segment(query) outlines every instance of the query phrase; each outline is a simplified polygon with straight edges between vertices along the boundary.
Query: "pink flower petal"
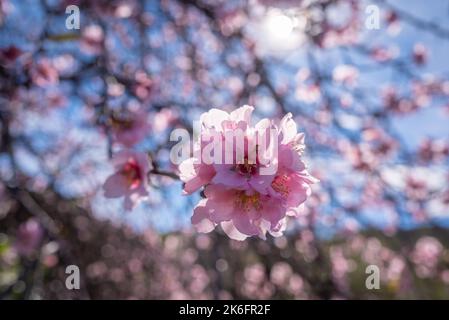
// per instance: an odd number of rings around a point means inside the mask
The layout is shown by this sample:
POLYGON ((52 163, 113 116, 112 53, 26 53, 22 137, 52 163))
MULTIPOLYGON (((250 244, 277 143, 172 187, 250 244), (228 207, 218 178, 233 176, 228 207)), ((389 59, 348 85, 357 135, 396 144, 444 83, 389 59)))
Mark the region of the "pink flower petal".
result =
POLYGON ((193 224, 198 232, 207 233, 211 231, 215 228, 215 225, 209 218, 208 210, 207 205, 207 201, 208 200, 204 199, 199 202, 199 204, 194 208, 194 213, 191 219, 192 224, 193 224))
POLYGON ((250 123, 251 119, 251 116, 254 109, 254 107, 247 105, 245 105, 231 112, 230 117, 231 120, 236 122, 243 121, 247 123, 250 123))
POLYGON ((238 231, 237 229, 231 221, 225 221, 227 222, 223 222, 220 224, 223 230, 229 237, 230 238, 234 240, 241 241, 245 240, 248 236, 238 231))
POLYGON ((110 198, 117 198, 125 195, 127 191, 128 187, 128 183, 126 179, 122 174, 118 173, 117 173, 108 177, 105 182, 103 186, 104 194, 105 197, 110 198))

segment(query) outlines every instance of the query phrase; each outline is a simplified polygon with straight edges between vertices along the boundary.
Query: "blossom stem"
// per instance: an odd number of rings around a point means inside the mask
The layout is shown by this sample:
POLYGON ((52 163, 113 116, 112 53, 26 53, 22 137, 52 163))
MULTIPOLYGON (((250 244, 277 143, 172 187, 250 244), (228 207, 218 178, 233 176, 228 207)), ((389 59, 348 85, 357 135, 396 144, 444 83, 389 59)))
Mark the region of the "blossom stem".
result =
POLYGON ((150 174, 154 174, 159 175, 166 176, 176 180, 178 180, 180 179, 179 175, 173 172, 166 171, 157 169, 152 169, 150 172, 150 174))

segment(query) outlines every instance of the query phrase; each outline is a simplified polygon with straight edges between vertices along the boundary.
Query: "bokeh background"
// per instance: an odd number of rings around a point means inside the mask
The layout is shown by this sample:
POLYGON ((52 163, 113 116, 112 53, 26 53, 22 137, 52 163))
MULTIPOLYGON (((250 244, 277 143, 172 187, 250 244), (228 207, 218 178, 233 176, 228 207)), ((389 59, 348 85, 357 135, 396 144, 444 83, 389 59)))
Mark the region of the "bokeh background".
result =
POLYGON ((449 1, 440 0, 425 1, 287 0, 226 1, 222 0, 20 0, 0 0, 0 299, 372 299, 449 298, 449 65, 449 1), (177 168, 169 162, 170 132, 175 128, 191 129, 192 121, 214 106, 229 111, 246 103, 255 106, 255 118, 279 118, 290 111, 306 137, 306 161, 313 175, 319 178, 302 216, 290 222, 284 237, 233 241, 217 230, 205 235, 196 233, 189 223, 192 210, 201 195, 181 196, 182 184, 176 177, 177 168), (119 148, 111 139, 111 117, 122 110, 141 110, 150 131, 136 149, 149 153, 158 172, 151 175, 150 197, 131 212, 124 212, 121 199, 105 199, 100 186, 111 172, 110 155, 119 148), (65 287, 66 265, 78 265, 81 272, 81 290, 69 290, 65 287), (80 30, 67 30, 65 8, 72 4, 80 7, 80 30), (367 290, 365 267, 374 264, 380 268, 380 290, 367 290), (368 28, 374 12, 379 14, 379 28, 368 28))

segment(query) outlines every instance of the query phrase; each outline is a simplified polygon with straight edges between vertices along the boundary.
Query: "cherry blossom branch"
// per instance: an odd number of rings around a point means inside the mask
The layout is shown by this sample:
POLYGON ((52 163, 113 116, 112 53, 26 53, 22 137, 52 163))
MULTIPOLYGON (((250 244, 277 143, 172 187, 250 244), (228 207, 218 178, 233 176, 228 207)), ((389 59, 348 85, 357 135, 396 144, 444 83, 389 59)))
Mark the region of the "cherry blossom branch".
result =
POLYGON ((153 169, 148 173, 155 175, 159 175, 169 177, 175 180, 179 180, 180 179, 179 175, 173 172, 162 170, 157 169, 153 169))

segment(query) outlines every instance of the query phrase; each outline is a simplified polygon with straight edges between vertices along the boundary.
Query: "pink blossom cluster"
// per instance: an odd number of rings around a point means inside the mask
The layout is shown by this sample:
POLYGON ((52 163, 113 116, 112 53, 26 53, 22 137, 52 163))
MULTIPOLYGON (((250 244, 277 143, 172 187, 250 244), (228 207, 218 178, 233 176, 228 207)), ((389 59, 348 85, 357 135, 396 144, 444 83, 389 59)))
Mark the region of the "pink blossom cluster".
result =
POLYGON ((124 148, 114 154, 111 161, 114 168, 115 172, 107 178, 103 186, 104 196, 107 198, 124 198, 124 204, 125 210, 129 211, 136 207, 141 201, 147 198, 148 194, 148 175, 152 167, 147 154, 133 150, 132 147, 142 141, 146 136, 150 129, 147 119, 147 113, 142 109, 137 110, 131 110, 118 114, 112 114, 110 118, 110 129, 113 142, 124 148))
POLYGON ((267 232, 273 236, 281 236, 286 227, 287 216, 297 216, 307 198, 311 193, 311 185, 318 180, 309 174, 302 159, 304 148, 304 133, 298 133, 296 124, 289 113, 280 121, 263 119, 251 127, 251 116, 254 108, 250 106, 243 106, 230 113, 216 109, 203 113, 200 119, 201 125, 200 139, 195 143, 194 149, 204 149, 211 136, 216 137, 219 133, 220 145, 231 145, 234 163, 219 161, 212 164, 194 156, 182 162, 179 167, 181 180, 185 183, 183 192, 190 194, 204 187, 204 197, 195 208, 191 221, 199 232, 210 232, 219 224, 229 237, 236 240, 243 240, 251 236, 258 236, 265 239, 267 232), (244 133, 244 151, 238 150, 239 146, 228 139, 228 133, 239 130, 244 133), (260 148, 263 144, 260 136, 267 140, 267 145, 277 145, 276 152, 266 152, 271 148, 260 148), (243 161, 238 161, 236 154, 244 154, 243 161), (268 130, 275 135, 265 135, 268 130), (276 170, 264 170, 270 166, 276 170))

